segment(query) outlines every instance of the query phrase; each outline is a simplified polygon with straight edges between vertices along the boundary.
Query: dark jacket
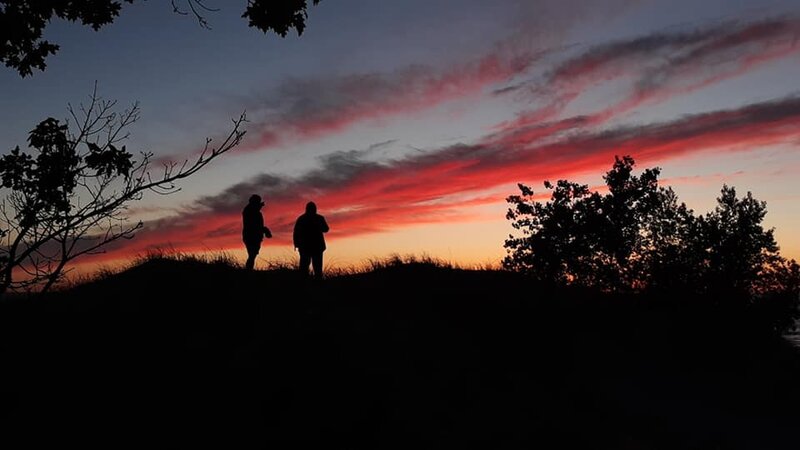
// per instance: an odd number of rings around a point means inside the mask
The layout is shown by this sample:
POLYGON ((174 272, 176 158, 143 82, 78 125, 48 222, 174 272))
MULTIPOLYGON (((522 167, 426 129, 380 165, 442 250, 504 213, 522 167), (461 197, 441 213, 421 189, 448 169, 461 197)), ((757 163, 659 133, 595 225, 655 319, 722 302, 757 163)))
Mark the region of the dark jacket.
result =
POLYGON ((264 225, 263 217, 258 204, 248 204, 242 211, 243 226, 242 233, 242 238, 245 243, 254 243, 261 242, 266 234, 269 238, 272 235, 264 225))
POLYGON ((315 213, 306 213, 298 217, 294 227, 293 238, 294 245, 299 251, 312 253, 325 251, 326 247, 323 233, 329 232, 329 227, 324 217, 315 213))

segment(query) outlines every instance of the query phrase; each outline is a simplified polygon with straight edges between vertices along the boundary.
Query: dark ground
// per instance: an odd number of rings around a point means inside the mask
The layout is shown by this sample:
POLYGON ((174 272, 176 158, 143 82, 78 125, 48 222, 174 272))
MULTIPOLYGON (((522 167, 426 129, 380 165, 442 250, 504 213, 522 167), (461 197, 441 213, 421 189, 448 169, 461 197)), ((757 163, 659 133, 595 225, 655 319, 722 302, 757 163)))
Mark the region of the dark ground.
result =
POLYGON ((404 265, 302 285, 290 271, 245 272, 239 269, 185 261, 153 260, 121 274, 44 298, 0 302, 0 428, 0 448, 35 447, 54 442, 60 447, 193 447, 201 443, 223 448, 265 448, 314 443, 330 448, 420 448, 468 443, 484 448, 759 449, 799 448, 800 444, 800 353, 781 340, 748 325, 747 317, 697 307, 692 301, 602 297, 577 290, 550 292, 514 274, 455 270, 422 264, 404 265))

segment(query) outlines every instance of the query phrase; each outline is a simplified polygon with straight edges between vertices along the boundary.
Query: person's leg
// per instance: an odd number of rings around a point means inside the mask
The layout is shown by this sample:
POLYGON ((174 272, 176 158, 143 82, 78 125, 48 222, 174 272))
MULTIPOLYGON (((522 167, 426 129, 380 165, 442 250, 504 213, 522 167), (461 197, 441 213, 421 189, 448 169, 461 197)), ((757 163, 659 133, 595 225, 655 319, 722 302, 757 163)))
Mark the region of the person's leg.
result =
POLYGON ((248 255, 248 258, 244 267, 248 270, 253 270, 256 257, 260 250, 260 243, 246 243, 246 247, 248 255))
POLYGON ((309 265, 311 262, 311 254, 301 251, 300 252, 300 257, 299 270, 302 277, 305 278, 308 276, 309 269, 309 265))
POLYGON ((312 262, 314 274, 315 279, 322 279, 323 269, 323 252, 315 252, 312 258, 312 262))

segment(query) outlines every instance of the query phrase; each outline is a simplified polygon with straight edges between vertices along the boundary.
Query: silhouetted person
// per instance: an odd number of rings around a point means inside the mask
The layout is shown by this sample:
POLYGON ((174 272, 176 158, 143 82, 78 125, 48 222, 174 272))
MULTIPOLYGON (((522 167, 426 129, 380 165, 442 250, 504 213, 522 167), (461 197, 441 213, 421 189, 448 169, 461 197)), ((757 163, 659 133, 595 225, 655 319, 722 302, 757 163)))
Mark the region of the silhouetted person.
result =
POLYGON ((294 247, 297 248, 300 254, 300 273, 304 278, 308 276, 309 264, 313 265, 314 276, 317 280, 322 278, 323 260, 323 256, 326 246, 323 234, 329 231, 329 227, 323 216, 317 214, 317 208, 315 202, 308 202, 306 206, 306 213, 298 217, 294 227, 293 237, 294 247))
POLYGON ((254 269, 255 259, 260 250, 261 244, 264 237, 271 238, 272 236, 271 232, 264 224, 261 209, 265 204, 259 195, 253 194, 249 199, 248 203, 244 208, 242 212, 243 223, 242 236, 248 254, 248 258, 245 265, 246 269, 250 270, 254 269))

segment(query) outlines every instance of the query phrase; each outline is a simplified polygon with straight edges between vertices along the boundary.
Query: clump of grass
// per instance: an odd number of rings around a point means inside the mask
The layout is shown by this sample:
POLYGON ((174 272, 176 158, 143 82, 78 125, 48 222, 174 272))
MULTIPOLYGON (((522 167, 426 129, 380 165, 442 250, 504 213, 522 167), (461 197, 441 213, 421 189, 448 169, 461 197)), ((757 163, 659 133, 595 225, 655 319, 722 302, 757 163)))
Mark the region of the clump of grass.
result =
POLYGON ((139 254, 134 257, 130 265, 132 267, 140 266, 148 262, 165 261, 179 261, 186 257, 186 253, 179 251, 172 247, 166 248, 159 247, 159 248, 148 249, 144 254, 139 254))
POLYGON ((330 278, 342 277, 346 276, 355 275, 363 272, 357 267, 349 265, 347 266, 332 265, 324 269, 325 277, 330 278))
POLYGON ((136 256, 131 264, 132 268, 149 262, 160 261, 172 261, 198 263, 221 266, 236 268, 242 267, 241 263, 229 252, 223 250, 198 254, 194 253, 188 253, 176 250, 173 248, 159 248, 148 250, 145 254, 136 256))
POLYGON ((500 261, 487 260, 481 263, 476 263, 461 267, 462 269, 478 271, 485 271, 490 272, 503 271, 504 269, 500 261))
POLYGON ((328 264, 325 269, 326 278, 364 274, 372 272, 403 268, 460 270, 481 271, 499 271, 503 270, 499 261, 489 261, 467 265, 461 264, 425 254, 419 255, 408 254, 404 255, 398 254, 393 254, 386 257, 378 258, 371 258, 359 264, 347 265, 328 264))
POLYGON ((275 271, 293 271, 297 269, 298 261, 294 260, 286 259, 272 259, 264 261, 260 266, 266 268, 262 270, 275 271))
POLYGON ((206 253, 198 255, 193 254, 188 256, 187 259, 196 262, 220 266, 235 268, 243 268, 242 264, 228 251, 221 250, 211 253, 206 253))
POLYGON ((78 275, 68 276, 58 283, 54 285, 52 291, 63 291, 75 288, 76 287, 108 279, 127 269, 127 266, 116 267, 114 268, 107 266, 101 266, 91 273, 83 273, 78 275))
POLYGON ((394 254, 385 258, 375 259, 369 259, 364 266, 365 272, 383 270, 409 266, 418 267, 423 267, 451 269, 457 268, 456 264, 429 255, 423 254, 422 256, 412 255, 404 255, 394 254))

